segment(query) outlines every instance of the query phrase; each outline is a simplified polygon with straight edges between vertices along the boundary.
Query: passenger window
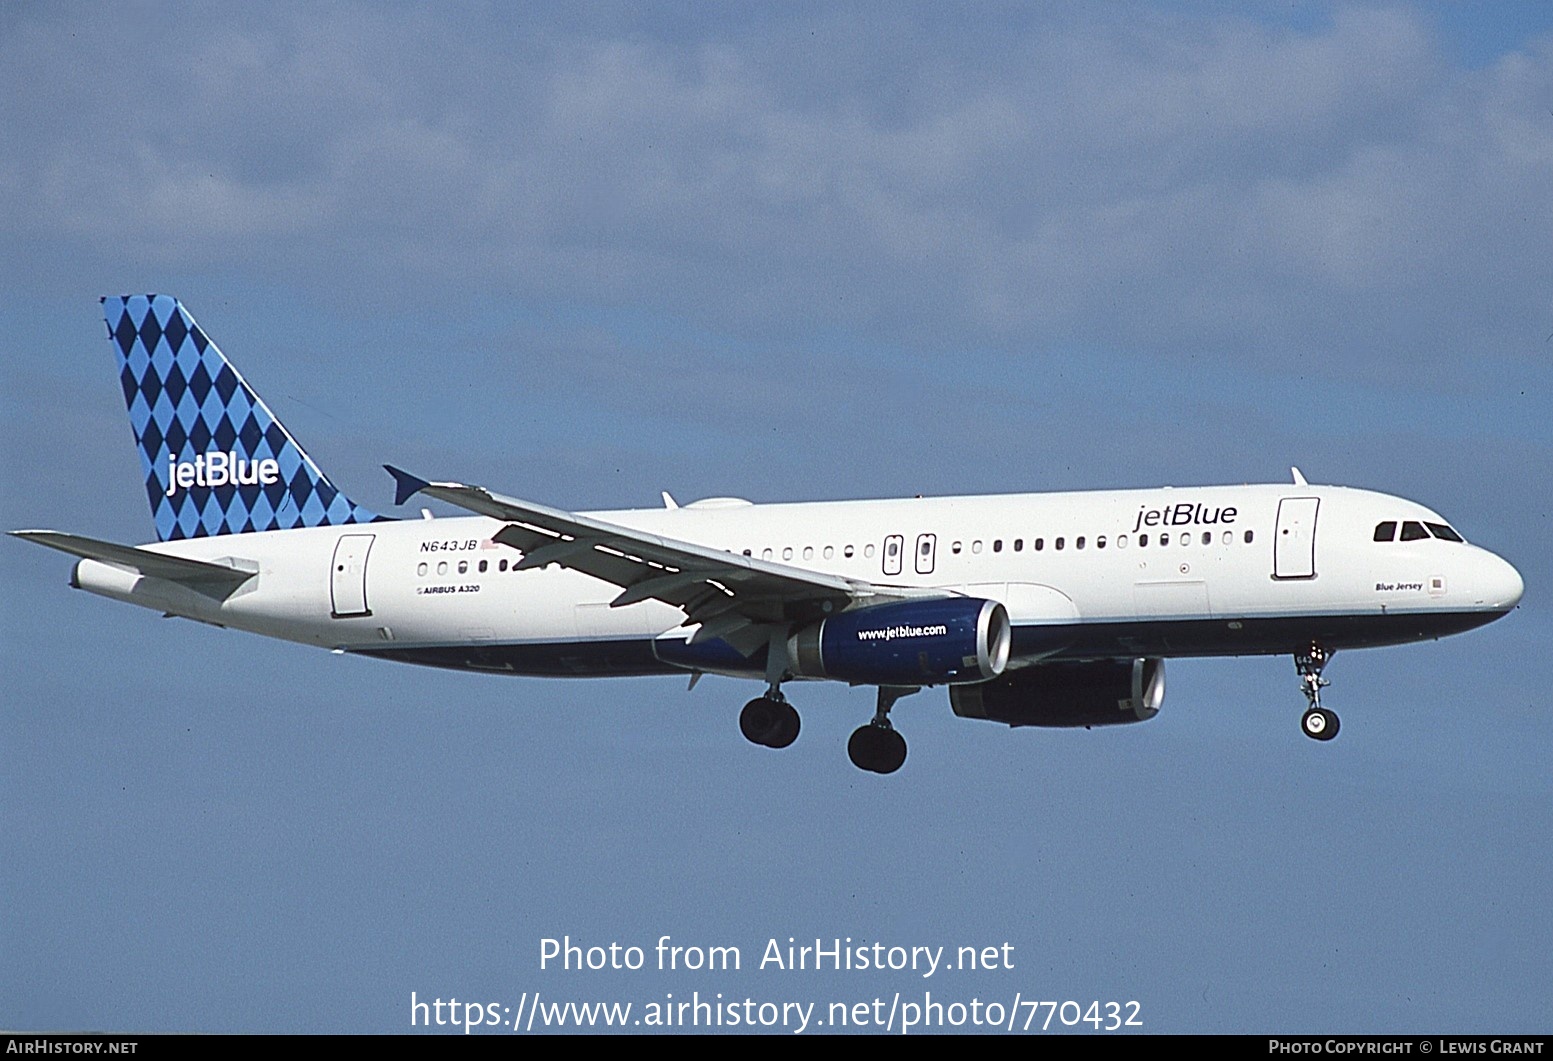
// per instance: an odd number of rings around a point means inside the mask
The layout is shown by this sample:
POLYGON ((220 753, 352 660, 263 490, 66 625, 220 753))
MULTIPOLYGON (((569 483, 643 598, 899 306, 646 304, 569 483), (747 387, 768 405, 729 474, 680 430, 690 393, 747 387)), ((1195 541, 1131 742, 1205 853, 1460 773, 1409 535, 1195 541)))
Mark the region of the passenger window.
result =
POLYGON ((1034 551, 1043 551, 1044 547, 1044 538, 1036 538, 1033 543, 1033 547, 1034 551))
POLYGON ((1146 533, 1139 533, 1138 543, 1139 547, 1147 547, 1149 543, 1149 535, 1146 533))
POLYGON ((1128 544, 1128 536, 1124 534, 1118 537, 1116 541, 1116 546, 1119 548, 1125 548, 1128 544))
POLYGON ((752 557, 752 551, 749 549, 744 549, 742 553, 745 557, 752 557))
POLYGON ((1189 532, 1183 532, 1180 537, 1180 544, 1183 546, 1187 546, 1191 544, 1191 536, 1189 532))
POLYGON ((1226 545, 1232 544, 1233 540, 1233 533, 1229 531, 1224 531, 1222 537, 1222 543, 1226 545))
POLYGON ((448 565, 446 561, 440 561, 437 566, 437 575, 446 575, 448 570, 448 565))
POLYGON ((1106 546, 1106 539, 1103 535, 1096 538, 1096 545, 1097 549, 1104 549, 1106 546))
POLYGON ((1002 550, 1003 543, 1001 539, 994 540, 992 549, 994 553, 1000 553, 1002 550))
POLYGON ((424 561, 417 566, 417 574, 420 576, 425 576, 428 570, 428 566, 424 561))
POLYGON ((962 550, 962 542, 958 541, 954 541, 951 546, 952 554, 958 555, 962 550))
POLYGON ((480 573, 486 573, 488 570, 488 561, 483 559, 478 562, 478 569, 480 573))
POLYGON ((833 558, 834 552, 833 546, 828 545, 824 547, 823 553, 824 559, 829 559, 833 558))
POLYGON ((1443 524, 1428 522, 1426 526, 1436 538, 1447 541, 1456 542, 1463 542, 1463 538, 1449 526, 1443 524))
POLYGON ((1400 541, 1413 541, 1429 538, 1428 533, 1420 521, 1404 521, 1402 524, 1400 541))
POLYGON ((1059 551, 1064 549, 1065 541, 1065 537, 1059 537, 1055 539, 1054 548, 1059 551))
POLYGON ((814 551, 812 545, 804 547, 802 555, 804 560, 809 560, 813 558, 814 551))
POLYGON ((1212 545, 1212 531, 1205 531, 1202 535, 1202 545, 1212 545))
POLYGON ((852 558, 854 554, 854 547, 851 545, 847 545, 843 551, 845 558, 852 558))
POLYGON ((498 568, 499 572, 505 572, 508 567, 508 562, 505 558, 499 561, 498 568))
POLYGON ((784 547, 782 553, 782 558, 785 560, 790 560, 793 555, 793 547, 784 547))
POLYGON ((1078 536, 1075 541, 1075 548, 1081 550, 1085 548, 1086 540, 1084 536, 1078 536))
POLYGON ((979 539, 972 542, 971 550, 973 554, 979 554, 982 550, 982 543, 979 539))
POLYGON ((468 561, 460 561, 458 564, 458 574, 466 574, 468 570, 468 561))
POLYGON ((871 543, 865 545, 864 552, 865 558, 871 559, 875 553, 875 546, 871 543))
POLYGON ((1244 542, 1248 544, 1252 543, 1254 535, 1252 530, 1248 529, 1244 532, 1244 542))
POLYGON ((773 550, 769 547, 762 549, 762 558, 766 560, 771 560, 773 557, 773 550))
POLYGON ((1377 525, 1374 531, 1373 540, 1376 542, 1390 542, 1394 540, 1397 528, 1397 521, 1383 521, 1377 525))
POLYGON ((1015 539, 1013 543, 1013 551, 1017 552, 1021 552, 1023 547, 1023 539, 1015 539))

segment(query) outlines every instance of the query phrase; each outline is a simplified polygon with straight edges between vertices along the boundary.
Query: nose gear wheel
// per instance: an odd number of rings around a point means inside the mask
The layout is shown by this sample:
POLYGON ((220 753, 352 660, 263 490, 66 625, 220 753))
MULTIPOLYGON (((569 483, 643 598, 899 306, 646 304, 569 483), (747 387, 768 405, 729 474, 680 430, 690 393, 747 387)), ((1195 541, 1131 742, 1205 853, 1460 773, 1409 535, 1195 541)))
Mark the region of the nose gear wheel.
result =
POLYGON ((1294 654, 1294 662, 1301 681, 1301 688, 1308 702, 1308 708, 1302 718, 1301 727, 1306 736, 1319 741, 1329 741, 1336 736, 1340 728, 1340 721, 1336 713, 1322 706, 1319 691, 1331 683, 1322 678, 1322 672, 1332 656, 1332 652, 1319 644, 1313 642, 1294 654))

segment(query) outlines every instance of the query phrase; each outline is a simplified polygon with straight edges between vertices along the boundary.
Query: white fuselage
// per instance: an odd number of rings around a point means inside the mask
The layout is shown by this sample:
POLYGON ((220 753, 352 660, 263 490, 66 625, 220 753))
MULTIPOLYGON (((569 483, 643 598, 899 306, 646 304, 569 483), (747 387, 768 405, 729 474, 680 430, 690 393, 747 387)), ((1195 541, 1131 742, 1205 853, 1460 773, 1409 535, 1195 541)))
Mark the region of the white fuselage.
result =
MULTIPOLYGON (((1510 564, 1480 547, 1439 538, 1375 541, 1375 528, 1384 521, 1444 524, 1442 517, 1410 501, 1364 490, 1298 485, 1240 486, 757 505, 726 499, 673 508, 593 513, 598 519, 668 538, 881 585, 940 589, 1004 603, 1014 628, 1012 668, 1043 659, 1286 653, 1313 639, 1335 649, 1397 643, 1469 629, 1500 616, 1519 600, 1522 582, 1510 564)), ((73 582, 84 589, 165 612, 297 642, 430 664, 520 673, 571 675, 653 673, 692 669, 758 674, 758 664, 661 651, 691 635, 679 608, 653 600, 611 608, 621 588, 557 566, 515 571, 517 551, 491 542, 503 521, 473 516, 226 535, 149 545, 150 550, 192 559, 256 564, 259 572, 226 598, 98 561, 80 561, 73 582)))

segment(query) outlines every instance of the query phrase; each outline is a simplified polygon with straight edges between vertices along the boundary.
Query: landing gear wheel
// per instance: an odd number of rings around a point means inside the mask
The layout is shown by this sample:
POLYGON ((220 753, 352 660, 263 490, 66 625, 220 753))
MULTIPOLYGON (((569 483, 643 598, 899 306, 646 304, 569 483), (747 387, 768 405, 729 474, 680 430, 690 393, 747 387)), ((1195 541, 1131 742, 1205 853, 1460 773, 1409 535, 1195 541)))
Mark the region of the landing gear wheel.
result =
POLYGON ((1314 708, 1307 711, 1302 718, 1302 730, 1310 738, 1321 741, 1329 741, 1338 734, 1340 727, 1340 720, 1335 712, 1324 708, 1314 708))
POLYGON ((874 735, 877 731, 873 726, 865 724, 854 731, 849 739, 847 747, 848 755, 853 764, 860 769, 871 770, 878 742, 874 735))
POLYGON ((752 700, 745 705, 740 716, 740 728, 746 739, 756 744, 773 748, 784 748, 795 742, 800 730, 800 719, 795 709, 785 701, 766 696, 752 700))
POLYGON ((854 731, 848 743, 848 755, 854 765, 861 769, 881 774, 893 773, 903 765, 907 754, 907 746, 904 739, 893 727, 889 719, 889 711, 899 699, 921 690, 918 686, 884 686, 878 688, 875 716, 869 723, 854 731))
POLYGON ((799 715, 789 702, 783 701, 778 703, 777 723, 766 744, 773 749, 785 748, 791 745, 799 735, 801 723, 799 715))
POLYGON ((739 722, 741 731, 745 738, 753 743, 764 745, 766 736, 775 724, 775 701, 762 697, 749 701, 741 711, 739 722))
POLYGON ((907 746, 903 737, 893 729, 870 723, 855 730, 848 742, 848 754, 854 765, 861 769, 881 774, 893 773, 903 765, 907 754, 907 746))

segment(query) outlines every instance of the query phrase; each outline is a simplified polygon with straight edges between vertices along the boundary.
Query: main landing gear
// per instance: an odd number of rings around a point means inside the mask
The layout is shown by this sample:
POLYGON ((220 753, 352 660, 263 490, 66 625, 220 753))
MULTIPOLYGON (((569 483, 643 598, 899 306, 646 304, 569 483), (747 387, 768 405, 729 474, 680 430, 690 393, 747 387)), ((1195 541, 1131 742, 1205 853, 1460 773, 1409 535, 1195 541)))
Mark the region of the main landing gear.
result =
POLYGON ((796 740, 800 730, 800 716, 778 688, 773 687, 767 694, 747 703, 740 714, 740 728, 744 736, 753 743, 776 749, 788 747, 796 740))
POLYGON ((1301 679, 1301 686, 1309 705, 1301 721, 1301 727, 1307 737, 1325 742, 1332 739, 1339 733, 1340 721, 1336 713, 1323 707, 1320 702, 1320 689, 1331 684, 1320 676, 1332 653, 1319 644, 1312 643, 1304 649, 1294 654, 1294 662, 1301 679))
POLYGON ((888 713, 895 702, 902 697, 918 691, 918 687, 903 687, 881 686, 878 691, 876 713, 871 721, 854 731, 848 743, 848 754, 853 764, 861 769, 881 774, 893 773, 903 765, 907 755, 907 746, 903 737, 893 728, 888 713))
MULTIPOLYGON (((899 698, 918 691, 918 687, 886 687, 879 688, 876 711, 873 720, 854 731, 848 743, 848 754, 853 764, 861 769, 880 774, 894 773, 903 765, 907 755, 907 746, 904 739, 894 728, 889 718, 889 710, 899 698)), ((774 683, 765 695, 750 701, 742 709, 739 720, 741 732, 751 743, 775 749, 785 748, 795 742, 800 730, 800 716, 774 683)))

